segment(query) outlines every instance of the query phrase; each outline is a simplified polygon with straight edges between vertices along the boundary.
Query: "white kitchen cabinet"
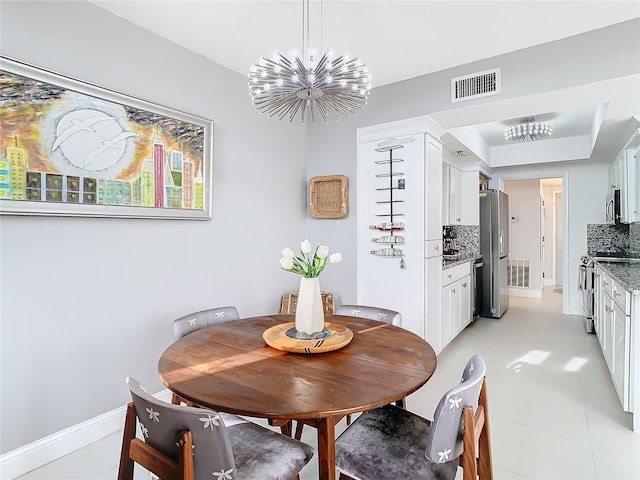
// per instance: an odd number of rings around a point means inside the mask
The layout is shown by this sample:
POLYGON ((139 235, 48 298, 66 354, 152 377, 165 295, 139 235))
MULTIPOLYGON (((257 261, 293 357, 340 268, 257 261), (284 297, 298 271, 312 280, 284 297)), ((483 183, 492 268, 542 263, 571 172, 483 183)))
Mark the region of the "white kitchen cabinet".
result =
POLYGON ((479 172, 475 170, 467 171, 463 171, 452 165, 445 163, 443 166, 442 179, 442 222, 446 225, 479 225, 479 172))
POLYGON ((608 185, 609 185, 608 189, 611 190, 619 189, 621 184, 620 180, 619 157, 616 157, 613 162, 609 165, 608 172, 608 185))
POLYGON ((442 283, 443 285, 441 293, 442 314, 441 331, 441 344, 443 348, 469 324, 471 320, 471 281, 470 270, 471 266, 468 262, 442 271, 442 283))
POLYGON ((629 184, 628 182, 629 189, 630 207, 629 209, 632 214, 631 221, 636 222, 640 222, 640 149, 636 149, 631 156, 629 160, 629 184))
POLYGON ((436 241, 441 244, 442 240, 442 231, 443 219, 441 215, 442 189, 442 184, 440 180, 442 176, 443 165, 442 160, 442 145, 428 135, 425 138, 425 151, 426 155, 425 160, 425 204, 424 208, 425 216, 425 239, 429 241, 436 241))
POLYGON ((599 342, 617 394, 624 410, 633 411, 633 392, 635 379, 632 379, 634 362, 633 358, 632 329, 633 314, 632 295, 619 282, 600 267, 596 265, 595 274, 595 315, 594 322, 596 334, 599 342))
POLYGON ((611 332, 611 364, 610 366, 613 383, 624 410, 629 412, 629 388, 630 332, 630 319, 620 307, 618 303, 614 302, 613 304, 611 332))
POLYGON ((452 166, 449 166, 449 221, 448 225, 458 225, 463 224, 462 218, 463 216, 463 183, 462 172, 458 169, 452 166))
POLYGON ((437 354, 443 349, 442 340, 442 324, 441 285, 442 256, 433 256, 425 260, 425 335, 425 339, 432 347, 437 354))
POLYGON ((609 190, 620 190, 620 221, 623 223, 632 223, 640 220, 640 128, 632 136, 609 166, 609 190))
MULTIPOLYGON (((431 323, 440 319, 440 288, 442 225, 441 211, 442 193, 442 145, 429 133, 433 130, 423 118, 358 129, 358 154, 356 194, 357 198, 357 274, 355 303, 391 309, 401 312, 403 319, 402 327, 431 342, 436 327, 431 323), (393 250, 400 255, 387 257, 380 255, 380 239, 391 235, 403 237, 402 243, 396 243, 393 250), (399 230, 380 231, 375 228, 386 222, 393 222, 399 230), (388 216, 393 212, 393 220, 388 216)), ((439 333, 438 340, 432 347, 438 351, 439 333)), ((438 137, 445 132, 438 132, 438 137)))

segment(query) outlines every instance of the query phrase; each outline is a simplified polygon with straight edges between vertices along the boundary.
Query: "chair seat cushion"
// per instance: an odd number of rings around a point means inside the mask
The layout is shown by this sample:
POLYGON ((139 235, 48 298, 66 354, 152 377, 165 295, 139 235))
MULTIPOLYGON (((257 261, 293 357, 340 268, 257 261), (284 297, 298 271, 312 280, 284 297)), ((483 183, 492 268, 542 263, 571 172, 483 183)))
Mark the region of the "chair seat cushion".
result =
POLYGON ((383 407, 364 413, 336 440, 336 465, 344 473, 356 479, 364 480, 397 479, 454 479, 459 461, 458 457, 443 463, 433 463, 425 457, 427 434, 432 422, 391 404, 383 407))
POLYGON ((314 452, 311 446, 272 431, 250 422, 236 424, 227 428, 228 434, 232 448, 238 479, 243 480, 259 479, 264 480, 291 480, 312 457, 314 452))

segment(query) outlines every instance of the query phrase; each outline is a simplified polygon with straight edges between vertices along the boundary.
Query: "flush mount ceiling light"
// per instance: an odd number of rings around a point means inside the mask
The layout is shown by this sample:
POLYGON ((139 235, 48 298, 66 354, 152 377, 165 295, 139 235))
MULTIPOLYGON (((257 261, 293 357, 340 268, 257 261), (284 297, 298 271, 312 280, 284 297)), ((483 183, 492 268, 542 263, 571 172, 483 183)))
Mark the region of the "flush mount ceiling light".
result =
POLYGON ((512 143, 519 143, 527 141, 532 141, 545 139, 551 136, 553 128, 551 124, 547 122, 536 122, 532 116, 528 118, 523 118, 520 124, 514 126, 510 126, 505 129, 505 140, 512 143))
MULTIPOLYGON (((294 54, 290 60, 278 52, 271 58, 264 57, 256 64, 251 67, 249 75, 249 91, 254 105, 259 112, 267 114, 270 118, 276 116, 281 120, 288 116, 290 123, 298 115, 303 124, 308 113, 313 124, 318 113, 326 123, 329 116, 339 121, 339 115, 347 118, 361 109, 366 103, 370 88, 370 76, 365 65, 356 58, 350 59, 346 54, 334 58, 332 51, 327 49, 317 62, 309 40, 309 0, 303 0, 302 58, 294 54)), ((320 39, 322 39, 322 1, 320 1, 321 11, 320 39)))

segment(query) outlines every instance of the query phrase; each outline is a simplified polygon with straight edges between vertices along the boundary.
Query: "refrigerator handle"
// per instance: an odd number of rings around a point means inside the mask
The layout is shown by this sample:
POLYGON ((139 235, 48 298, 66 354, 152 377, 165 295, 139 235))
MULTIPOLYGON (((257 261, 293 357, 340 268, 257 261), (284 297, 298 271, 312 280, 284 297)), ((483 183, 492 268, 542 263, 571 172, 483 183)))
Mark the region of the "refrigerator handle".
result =
POLYGON ((503 232, 501 231, 499 231, 499 255, 502 255, 503 249, 503 232))

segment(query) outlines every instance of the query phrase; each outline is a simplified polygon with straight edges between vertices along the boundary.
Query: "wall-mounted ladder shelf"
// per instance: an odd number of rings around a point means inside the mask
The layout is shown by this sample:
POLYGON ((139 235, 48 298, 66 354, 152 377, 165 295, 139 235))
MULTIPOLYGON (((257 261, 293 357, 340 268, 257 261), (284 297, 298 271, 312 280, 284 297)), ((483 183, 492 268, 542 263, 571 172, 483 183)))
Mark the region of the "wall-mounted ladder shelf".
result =
POLYGON ((375 178, 382 179, 388 179, 388 185, 376 188, 375 191, 388 192, 388 199, 374 201, 376 204, 388 206, 388 213, 379 213, 374 216, 379 217, 386 217, 390 221, 376 225, 371 225, 370 228, 385 232, 387 235, 372 238, 372 243, 388 245, 389 246, 370 251, 371 254, 383 257, 392 258, 402 258, 401 267, 404 268, 404 255, 402 249, 396 247, 405 243, 405 237, 396 235, 396 232, 404 231, 404 224, 400 222, 394 221, 399 217, 403 217, 405 213, 401 213, 396 210, 405 200, 396 198, 398 191, 404 189, 405 185, 404 178, 405 174, 397 169, 404 160, 398 157, 394 157, 394 151, 404 148, 402 144, 394 144, 375 149, 376 152, 383 153, 388 153, 388 158, 373 161, 375 164, 381 166, 388 166, 388 170, 379 173, 375 173, 375 178))

